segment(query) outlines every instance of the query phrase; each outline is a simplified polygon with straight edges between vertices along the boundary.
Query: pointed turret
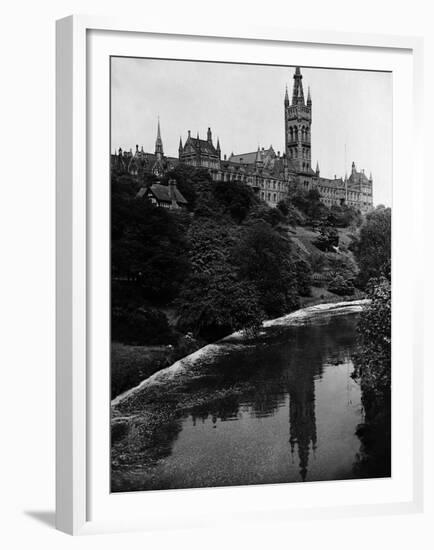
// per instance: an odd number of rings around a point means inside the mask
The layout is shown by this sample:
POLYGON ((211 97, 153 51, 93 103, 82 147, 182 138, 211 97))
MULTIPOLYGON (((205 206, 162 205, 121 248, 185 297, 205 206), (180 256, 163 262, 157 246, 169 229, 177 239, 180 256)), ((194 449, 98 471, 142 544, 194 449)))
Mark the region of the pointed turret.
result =
POLYGON ((310 91, 310 85, 308 88, 307 105, 308 108, 311 108, 312 104, 311 94, 310 91))
POLYGON ((315 171, 317 176, 321 175, 320 174, 320 170, 318 160, 316 166, 316 171, 315 171))
POLYGON ((221 159, 221 150, 219 140, 219 138, 217 138, 217 141, 216 150, 218 154, 219 159, 221 159))
POLYGON ((289 105, 289 101, 288 88, 286 84, 285 90, 285 94, 284 103, 285 107, 288 107, 289 105))
POLYGON ((179 146, 178 150, 180 154, 183 152, 183 148, 182 139, 180 135, 179 146))
POLYGON ((163 147, 163 143, 161 138, 160 121, 158 117, 157 132, 157 136, 155 144, 155 154, 157 157, 157 159, 161 160, 164 154, 163 147))
POLYGON ((263 165, 263 161, 261 151, 259 145, 258 147, 255 160, 255 164, 257 168, 261 168, 263 165))
POLYGON ((212 144, 212 134, 211 129, 212 128, 208 127, 207 134, 207 139, 208 143, 212 144))

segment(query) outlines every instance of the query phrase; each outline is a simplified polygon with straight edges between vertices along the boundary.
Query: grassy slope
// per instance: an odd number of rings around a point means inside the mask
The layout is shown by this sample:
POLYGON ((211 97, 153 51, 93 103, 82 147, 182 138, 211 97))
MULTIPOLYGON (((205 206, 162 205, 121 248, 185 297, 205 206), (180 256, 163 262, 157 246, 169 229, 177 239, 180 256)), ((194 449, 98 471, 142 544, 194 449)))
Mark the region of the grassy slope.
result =
POLYGON ((112 343, 111 348, 111 397, 113 398, 123 392, 139 384, 142 380, 147 378, 157 371, 168 366, 172 363, 173 353, 173 348, 169 346, 134 346, 117 343, 112 343))
MULTIPOLYGON (((294 245, 299 254, 308 261, 314 256, 322 256, 327 257, 327 254, 320 251, 313 243, 318 237, 318 233, 311 230, 311 228, 303 226, 297 226, 289 229, 289 234, 294 245)), ((311 297, 302 297, 300 301, 302 307, 323 303, 343 301, 347 298, 328 291, 325 285, 318 284, 311 287, 311 297)), ((353 254, 347 250, 351 242, 350 234, 354 231, 349 228, 338 228, 340 248, 342 246, 343 254, 351 256, 353 254)), ((354 295, 348 297, 349 300, 361 299, 365 296, 357 290, 354 295)))

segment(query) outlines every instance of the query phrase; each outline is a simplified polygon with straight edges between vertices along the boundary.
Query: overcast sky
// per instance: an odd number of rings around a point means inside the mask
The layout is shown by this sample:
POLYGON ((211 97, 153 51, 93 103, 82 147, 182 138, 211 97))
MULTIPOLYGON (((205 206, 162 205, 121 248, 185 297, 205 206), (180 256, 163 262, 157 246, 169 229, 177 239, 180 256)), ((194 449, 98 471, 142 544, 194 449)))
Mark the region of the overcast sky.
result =
MULTIPOLYGON (((112 58, 111 119, 111 148, 135 149, 135 145, 143 146, 145 151, 154 152, 157 123, 159 115, 165 155, 177 156, 180 135, 184 143, 188 130, 205 139, 208 126, 212 127, 213 139, 219 137, 222 154, 244 153, 272 145, 276 151, 284 152, 284 131, 283 102, 286 83, 291 100, 294 67, 284 67, 127 58, 112 58)), ((364 168, 367 175, 372 172, 374 183, 374 203, 391 205, 392 183, 392 74, 388 73, 327 69, 301 68, 305 98, 310 85, 313 105, 312 140, 312 168, 319 162, 321 175, 325 177, 342 176, 351 170, 351 161, 355 161, 357 169, 364 168)))

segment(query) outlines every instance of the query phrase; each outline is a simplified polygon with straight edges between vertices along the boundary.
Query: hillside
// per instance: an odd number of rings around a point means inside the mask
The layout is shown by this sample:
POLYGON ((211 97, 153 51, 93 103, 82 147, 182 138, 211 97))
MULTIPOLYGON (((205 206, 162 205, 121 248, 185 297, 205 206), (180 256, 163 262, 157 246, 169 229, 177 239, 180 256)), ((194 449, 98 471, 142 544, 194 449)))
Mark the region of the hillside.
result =
POLYGON ((354 227, 336 228, 340 240, 336 251, 330 252, 321 251, 315 244, 319 235, 318 231, 314 231, 310 226, 299 226, 289 227, 288 232, 295 251, 302 259, 309 263, 312 269, 310 291, 310 296, 301 296, 301 305, 311 305, 319 303, 339 301, 349 299, 362 298, 364 293, 354 288, 348 288, 347 293, 343 287, 342 290, 332 286, 337 277, 341 276, 345 279, 352 279, 357 275, 358 269, 353 255, 349 248, 355 231, 354 227))

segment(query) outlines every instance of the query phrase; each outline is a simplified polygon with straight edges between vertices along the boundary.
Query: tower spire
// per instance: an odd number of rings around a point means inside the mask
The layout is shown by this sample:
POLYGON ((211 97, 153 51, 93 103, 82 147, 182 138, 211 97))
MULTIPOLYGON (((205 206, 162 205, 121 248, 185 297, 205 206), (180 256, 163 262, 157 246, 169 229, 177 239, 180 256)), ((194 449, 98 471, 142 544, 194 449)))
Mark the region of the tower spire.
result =
POLYGON ((162 158, 164 154, 163 147, 163 143, 161 138, 160 121, 159 117, 158 116, 157 131, 157 136, 155 144, 155 154, 159 160, 160 159, 162 158))
POLYGON ((308 86, 308 91, 307 102, 307 106, 310 107, 311 107, 312 103, 310 90, 310 86, 308 86))
POLYGON ((293 92, 292 105, 304 105, 304 96, 302 82, 302 77, 300 67, 297 66, 295 71, 294 78, 293 92))

